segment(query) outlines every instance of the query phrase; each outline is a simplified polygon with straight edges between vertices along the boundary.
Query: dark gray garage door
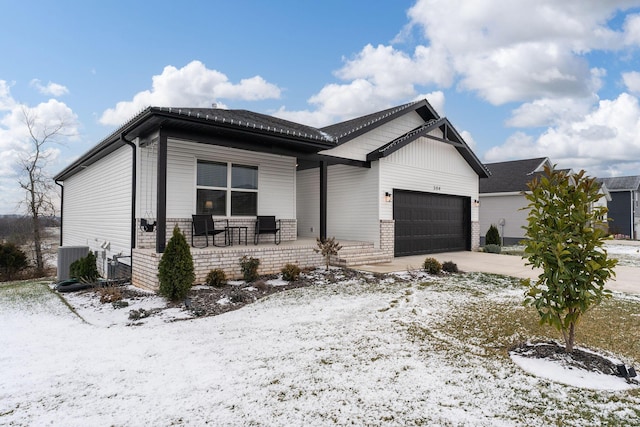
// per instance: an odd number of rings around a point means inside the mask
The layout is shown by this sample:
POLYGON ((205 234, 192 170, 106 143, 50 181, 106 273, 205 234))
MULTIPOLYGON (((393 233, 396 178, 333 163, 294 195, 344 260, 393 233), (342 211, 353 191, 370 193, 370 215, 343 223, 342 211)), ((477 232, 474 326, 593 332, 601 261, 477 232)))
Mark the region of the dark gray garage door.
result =
POLYGON ((470 198, 457 196, 399 190, 394 190, 393 207, 393 215, 395 222, 395 256, 402 256, 466 250, 470 250, 470 198))

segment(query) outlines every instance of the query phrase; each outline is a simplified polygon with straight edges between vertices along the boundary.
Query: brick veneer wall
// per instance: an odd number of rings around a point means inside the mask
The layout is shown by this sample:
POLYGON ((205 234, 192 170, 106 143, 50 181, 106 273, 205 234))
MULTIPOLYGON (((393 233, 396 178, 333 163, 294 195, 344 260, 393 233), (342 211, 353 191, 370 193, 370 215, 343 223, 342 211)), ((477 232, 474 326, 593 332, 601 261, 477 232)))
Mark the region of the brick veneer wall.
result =
MULTIPOLYGON (((166 242, 168 242, 172 235, 174 227, 176 223, 187 239, 188 243, 191 244, 191 218, 168 218, 166 230, 166 242)), ((281 229, 280 233, 281 241, 295 241, 297 238, 297 219, 282 219, 280 223, 281 229)), ((140 249, 155 249, 156 239, 156 231, 150 232, 146 232, 138 226, 136 247, 140 249)), ((247 238, 248 242, 253 242, 254 234, 255 220, 251 219, 229 219, 229 226, 247 226, 247 238)), ((261 235, 258 242, 273 242, 273 235, 261 235)), ((196 246, 205 246, 205 237, 196 237, 194 242, 196 246)), ((215 235, 216 244, 220 245, 224 245, 224 234, 215 235)), ((238 230, 234 230, 235 239, 237 239, 238 230)), ((244 243, 244 230, 241 235, 244 243)), ((147 219, 152 223, 156 219, 147 219)), ((140 224, 140 220, 138 219, 138 225, 140 224)))
POLYGON ((380 250, 387 255, 393 258, 395 249, 395 220, 380 220, 380 250))
POLYGON ((474 251, 478 250, 480 247, 480 225, 478 221, 476 221, 471 223, 471 250, 474 251))
MULTIPOLYGON (((323 264, 323 259, 321 255, 314 252, 315 244, 310 243, 309 245, 288 247, 282 246, 261 247, 240 245, 219 250, 191 248, 196 278, 195 283, 203 283, 209 271, 216 268, 222 269, 229 279, 241 279, 242 275, 239 264, 239 260, 243 255, 260 259, 259 274, 269 274, 278 273, 286 263, 293 263, 302 268, 319 266, 323 264)), ((157 254, 154 250, 146 249, 133 249, 133 263, 132 282, 136 286, 153 290, 157 290, 159 286, 157 277, 158 267, 162 254, 157 254)))

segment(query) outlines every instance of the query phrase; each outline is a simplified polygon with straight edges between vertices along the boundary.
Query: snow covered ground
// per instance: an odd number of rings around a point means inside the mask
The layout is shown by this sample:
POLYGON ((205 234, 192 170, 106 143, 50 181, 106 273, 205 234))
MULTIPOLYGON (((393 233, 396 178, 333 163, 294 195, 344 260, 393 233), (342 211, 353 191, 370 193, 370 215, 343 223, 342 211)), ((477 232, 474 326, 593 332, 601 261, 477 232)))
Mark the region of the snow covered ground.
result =
POLYGON ((85 321, 71 312, 62 300, 44 287, 30 295, 0 289, 0 425, 115 426, 198 425, 234 426, 421 425, 526 426, 535 425, 640 425, 640 396, 620 378, 607 378, 606 390, 595 390, 605 378, 575 378, 583 375, 566 369, 556 372, 523 362, 525 369, 553 374, 552 380, 528 373, 507 357, 486 356, 492 350, 473 340, 464 340, 447 326, 452 316, 471 305, 521 300, 523 289, 511 279, 469 274, 446 279, 408 273, 397 279, 340 280, 278 294, 224 315, 171 322, 189 314, 176 308, 145 319, 140 326, 127 326, 129 309, 163 307, 165 301, 152 295, 133 301, 130 307, 117 310, 78 294, 68 299, 85 321))

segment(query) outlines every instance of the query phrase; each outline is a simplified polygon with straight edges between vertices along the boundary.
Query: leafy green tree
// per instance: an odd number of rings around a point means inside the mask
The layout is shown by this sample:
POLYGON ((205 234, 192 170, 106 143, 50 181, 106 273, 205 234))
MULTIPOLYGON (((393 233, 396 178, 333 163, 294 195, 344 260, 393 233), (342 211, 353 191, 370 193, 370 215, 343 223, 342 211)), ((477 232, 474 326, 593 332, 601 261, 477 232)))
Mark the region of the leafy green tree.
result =
POLYGON ((12 243, 6 243, 4 244, 0 244, 0 278, 4 280, 12 280, 18 272, 28 267, 27 255, 15 245, 12 243))
POLYGON ((173 301, 178 301, 186 297, 195 279, 194 267, 193 260, 188 243, 184 235, 176 225, 173 230, 173 234, 166 247, 159 264, 159 294, 173 301))
POLYGON ((593 205, 600 198, 599 185, 583 171, 573 175, 546 166, 544 174, 533 179, 528 185, 530 192, 524 195, 530 203, 523 209, 529 209, 524 258, 528 259, 527 265, 543 269, 535 283, 525 280, 529 288, 524 303, 536 308, 540 316, 540 323, 551 325, 563 333, 566 352, 573 352, 576 326, 587 311, 610 295, 610 291, 604 289, 605 283, 615 275, 614 268, 618 260, 610 259, 603 246, 607 238, 603 226, 607 208, 593 205))

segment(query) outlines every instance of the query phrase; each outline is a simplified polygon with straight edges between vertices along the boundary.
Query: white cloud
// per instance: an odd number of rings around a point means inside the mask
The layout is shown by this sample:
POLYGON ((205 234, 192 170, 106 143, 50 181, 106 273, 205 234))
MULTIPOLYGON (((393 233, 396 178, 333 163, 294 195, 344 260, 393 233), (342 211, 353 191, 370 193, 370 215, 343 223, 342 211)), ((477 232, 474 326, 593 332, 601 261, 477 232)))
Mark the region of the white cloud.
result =
POLYGON ((410 26, 421 29, 432 50, 441 51, 439 57, 448 59, 449 65, 460 78, 459 88, 476 92, 483 98, 496 105, 517 101, 526 101, 544 97, 564 97, 568 95, 587 96, 592 89, 592 75, 582 53, 597 49, 614 49, 623 45, 624 35, 606 27, 606 22, 621 5, 610 2, 573 0, 558 2, 554 0, 542 0, 534 2, 508 2, 497 0, 482 0, 472 1, 454 0, 445 2, 434 0, 420 0, 409 10, 410 26), (450 25, 442 25, 445 16, 455 20, 455 27, 461 31, 452 30, 450 25))
MULTIPOLYGON (((516 102, 530 103, 514 113, 509 125, 547 123, 557 111, 552 104, 555 99, 558 108, 565 108, 569 98, 582 99, 569 108, 575 114, 588 110, 606 74, 605 70, 591 67, 585 54, 593 50, 623 49, 633 37, 637 21, 628 19, 623 29, 618 31, 608 27, 608 21, 618 12, 639 3, 634 1, 603 2, 599 0, 542 0, 534 2, 507 2, 503 0, 417 0, 408 13, 409 22, 393 41, 399 45, 418 32, 425 41, 410 53, 390 45, 367 45, 351 58, 345 59, 342 67, 334 73, 340 81, 328 84, 308 99, 314 109, 300 111, 278 110, 277 115, 289 118, 304 117, 309 124, 348 118, 400 103, 415 97, 421 89, 444 89, 454 86, 461 91, 470 91, 494 105, 516 102), (522 112, 535 108, 538 118, 524 120, 522 112)), ((640 17, 637 26, 640 35, 640 17)))
POLYGON ((49 82, 44 86, 39 79, 34 79, 30 81, 30 85, 38 90, 41 94, 48 95, 56 97, 59 97, 69 93, 68 88, 62 85, 53 82, 49 82))
POLYGON ((24 196, 24 192, 19 188, 18 181, 20 174, 19 161, 31 153, 30 137, 24 119, 23 109, 31 116, 37 118, 34 133, 39 137, 46 128, 50 129, 62 120, 67 124, 62 135, 46 144, 45 147, 48 164, 45 168, 45 173, 51 173, 54 168, 59 168, 60 149, 54 144, 57 142, 62 143, 73 140, 78 133, 78 126, 77 117, 67 105, 54 99, 30 107, 15 100, 10 93, 10 86, 5 80, 0 80, 0 111, 4 112, 0 116, 0 214, 18 212, 18 205, 24 196))
POLYGON ((276 99, 280 97, 281 89, 273 84, 269 83, 259 76, 243 79, 237 84, 231 83, 226 75, 218 71, 209 69, 201 61, 193 61, 179 69, 173 66, 166 66, 161 74, 152 77, 152 88, 135 94, 132 100, 119 102, 114 108, 107 109, 98 120, 104 125, 120 125, 145 108, 149 106, 182 107, 209 107, 219 99, 255 100, 276 99))
POLYGON ((598 101, 597 96, 593 95, 585 98, 545 98, 537 99, 531 102, 523 104, 513 110, 511 117, 505 124, 510 127, 543 127, 556 125, 568 121, 573 121, 580 120, 584 115, 588 114, 594 104, 598 101))
POLYGON ((638 98, 626 93, 623 93, 613 100, 602 100, 591 112, 573 120, 568 120, 550 127, 537 138, 522 132, 515 132, 503 145, 490 149, 484 156, 485 162, 491 162, 533 157, 550 157, 552 161, 562 166, 577 169, 584 168, 594 175, 607 176, 616 171, 629 170, 629 164, 637 164, 640 157, 640 109, 638 98))
POLYGON ((627 45, 640 45, 640 14, 630 14, 625 18, 624 27, 624 32, 625 36, 624 40, 627 45))
POLYGON ((640 93, 640 72, 634 72, 628 72, 622 74, 623 81, 625 85, 630 92, 636 93, 640 93))

